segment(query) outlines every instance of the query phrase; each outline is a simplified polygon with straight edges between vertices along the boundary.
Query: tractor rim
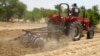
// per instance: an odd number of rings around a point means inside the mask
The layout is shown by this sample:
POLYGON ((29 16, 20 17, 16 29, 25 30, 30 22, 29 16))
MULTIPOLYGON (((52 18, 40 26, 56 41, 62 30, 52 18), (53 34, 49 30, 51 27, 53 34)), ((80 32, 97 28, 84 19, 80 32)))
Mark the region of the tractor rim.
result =
POLYGON ((80 35, 80 29, 77 25, 74 29, 74 34, 75 32, 74 37, 76 39, 78 39, 80 35))

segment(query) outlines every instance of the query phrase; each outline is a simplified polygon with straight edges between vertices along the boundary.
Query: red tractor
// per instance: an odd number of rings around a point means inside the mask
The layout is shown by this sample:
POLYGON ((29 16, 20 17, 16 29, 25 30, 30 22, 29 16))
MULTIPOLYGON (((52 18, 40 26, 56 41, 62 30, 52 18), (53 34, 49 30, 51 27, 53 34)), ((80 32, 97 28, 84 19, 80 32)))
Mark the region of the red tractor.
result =
POLYGON ((49 27, 51 25, 56 25, 60 27, 61 27, 61 28, 66 35, 71 34, 71 32, 75 32, 74 33, 73 37, 74 35, 73 39, 74 41, 79 40, 80 40, 80 39, 82 36, 83 29, 84 30, 88 31, 87 32, 87 39, 92 39, 94 36, 94 30, 91 24, 90 23, 89 17, 88 19, 85 15, 85 11, 84 10, 83 17, 79 16, 74 16, 70 15, 70 9, 68 4, 66 3, 62 3, 60 4, 59 5, 59 14, 58 15, 56 14, 50 15, 50 18, 48 23, 49 27), (61 7, 62 5, 66 5, 67 7, 67 14, 65 15, 68 15, 64 17, 62 16, 61 15, 61 7))
POLYGON ((70 38, 70 40, 75 40, 73 41, 79 40, 81 39, 83 30, 86 30, 87 32, 87 39, 92 39, 94 36, 94 30, 91 24, 90 25, 90 20, 86 17, 85 16, 85 12, 83 13, 83 17, 78 16, 74 16, 70 15, 69 5, 65 3, 61 3, 59 6, 59 13, 58 15, 56 14, 51 15, 50 18, 49 22, 48 23, 48 27, 38 28, 36 29, 22 30, 26 33, 22 35, 15 39, 16 40, 20 40, 21 43, 24 44, 26 45, 24 46, 29 45, 29 46, 32 45, 34 47, 39 47, 41 48, 45 46, 43 45, 50 43, 54 41, 55 43, 55 40, 60 41, 62 41, 57 43, 64 44, 66 45, 67 43, 67 41, 68 40, 69 43, 69 39, 70 38), (61 16, 61 6, 63 5, 67 5, 67 16, 63 17, 65 16, 61 16), (68 38, 67 37, 66 36, 70 37, 68 38), (66 40, 66 37, 68 39, 66 40), (48 41, 51 40, 53 41, 48 41))

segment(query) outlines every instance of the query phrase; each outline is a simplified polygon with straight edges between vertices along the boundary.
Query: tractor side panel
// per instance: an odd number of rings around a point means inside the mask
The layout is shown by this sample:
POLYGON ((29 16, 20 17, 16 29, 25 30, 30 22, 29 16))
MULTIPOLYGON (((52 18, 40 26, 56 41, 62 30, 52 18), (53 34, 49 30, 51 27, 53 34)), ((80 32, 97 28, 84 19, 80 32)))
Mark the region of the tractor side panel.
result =
POLYGON ((87 18, 77 17, 78 18, 75 20, 79 21, 83 26, 84 24, 83 28, 84 26, 84 30, 88 30, 89 26, 89 19, 87 18))
POLYGON ((83 20, 83 18, 74 16, 68 16, 70 17, 66 17, 66 21, 67 23, 73 21, 77 21, 82 22, 83 20))
POLYGON ((52 15, 51 14, 50 19, 54 20, 54 21, 56 25, 60 25, 60 24, 63 20, 64 18, 57 15, 52 15))
POLYGON ((87 18, 85 18, 84 22, 86 30, 88 30, 90 23, 89 19, 87 18))
POLYGON ((76 21, 77 20, 78 21, 83 25, 85 26, 83 26, 84 28, 82 29, 87 30, 88 30, 89 26, 89 19, 87 18, 77 17, 76 21))
POLYGON ((77 17, 77 19, 75 20, 79 21, 83 26, 84 24, 84 29, 87 30, 88 30, 89 26, 89 19, 87 18, 77 17))
POLYGON ((84 18, 76 16, 69 16, 67 17, 66 18, 66 23, 68 23, 72 21, 79 21, 83 26, 84 24, 84 29, 87 30, 89 26, 89 19, 88 18, 84 18), (84 23, 83 24, 83 22, 84 22, 84 23))

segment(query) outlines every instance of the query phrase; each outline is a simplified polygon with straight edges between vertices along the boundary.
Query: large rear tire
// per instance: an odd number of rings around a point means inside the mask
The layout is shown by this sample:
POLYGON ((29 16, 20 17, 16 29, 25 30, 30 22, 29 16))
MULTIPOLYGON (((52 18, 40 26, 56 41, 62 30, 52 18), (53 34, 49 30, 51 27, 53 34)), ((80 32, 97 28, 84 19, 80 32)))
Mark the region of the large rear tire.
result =
POLYGON ((73 41, 75 41, 80 40, 82 33, 82 29, 83 31, 81 23, 77 21, 72 21, 74 22, 69 23, 68 28, 68 35, 70 35, 70 39, 71 37, 73 41))

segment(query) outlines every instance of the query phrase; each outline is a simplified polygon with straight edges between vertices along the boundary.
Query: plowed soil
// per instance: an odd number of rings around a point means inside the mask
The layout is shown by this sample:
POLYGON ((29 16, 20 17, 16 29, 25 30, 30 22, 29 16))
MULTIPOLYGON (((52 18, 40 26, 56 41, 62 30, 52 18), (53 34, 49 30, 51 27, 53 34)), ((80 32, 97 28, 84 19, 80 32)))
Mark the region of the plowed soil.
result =
MULTIPOLYGON (((98 29, 95 33, 95 35, 93 39, 86 39, 86 34, 85 36, 80 39, 82 40, 69 42, 69 45, 61 46, 57 46, 53 49, 49 49, 51 47, 45 47, 48 48, 48 49, 43 49, 28 47, 26 47, 21 44, 19 44, 21 43, 12 39, 14 39, 23 34, 22 29, 30 29, 43 27, 43 23, 41 26, 41 24, 25 23, 6 23, 0 22, 0 56, 100 56, 100 44, 99 46, 100 42, 100 32, 99 34, 100 28, 99 30, 100 25, 98 25, 98 29)), ((56 44, 55 42, 54 45, 56 44)), ((53 47, 52 45, 51 48, 53 47)), ((44 26, 46 26, 45 24, 44 26)), ((51 44, 53 44, 52 42, 51 44)))

